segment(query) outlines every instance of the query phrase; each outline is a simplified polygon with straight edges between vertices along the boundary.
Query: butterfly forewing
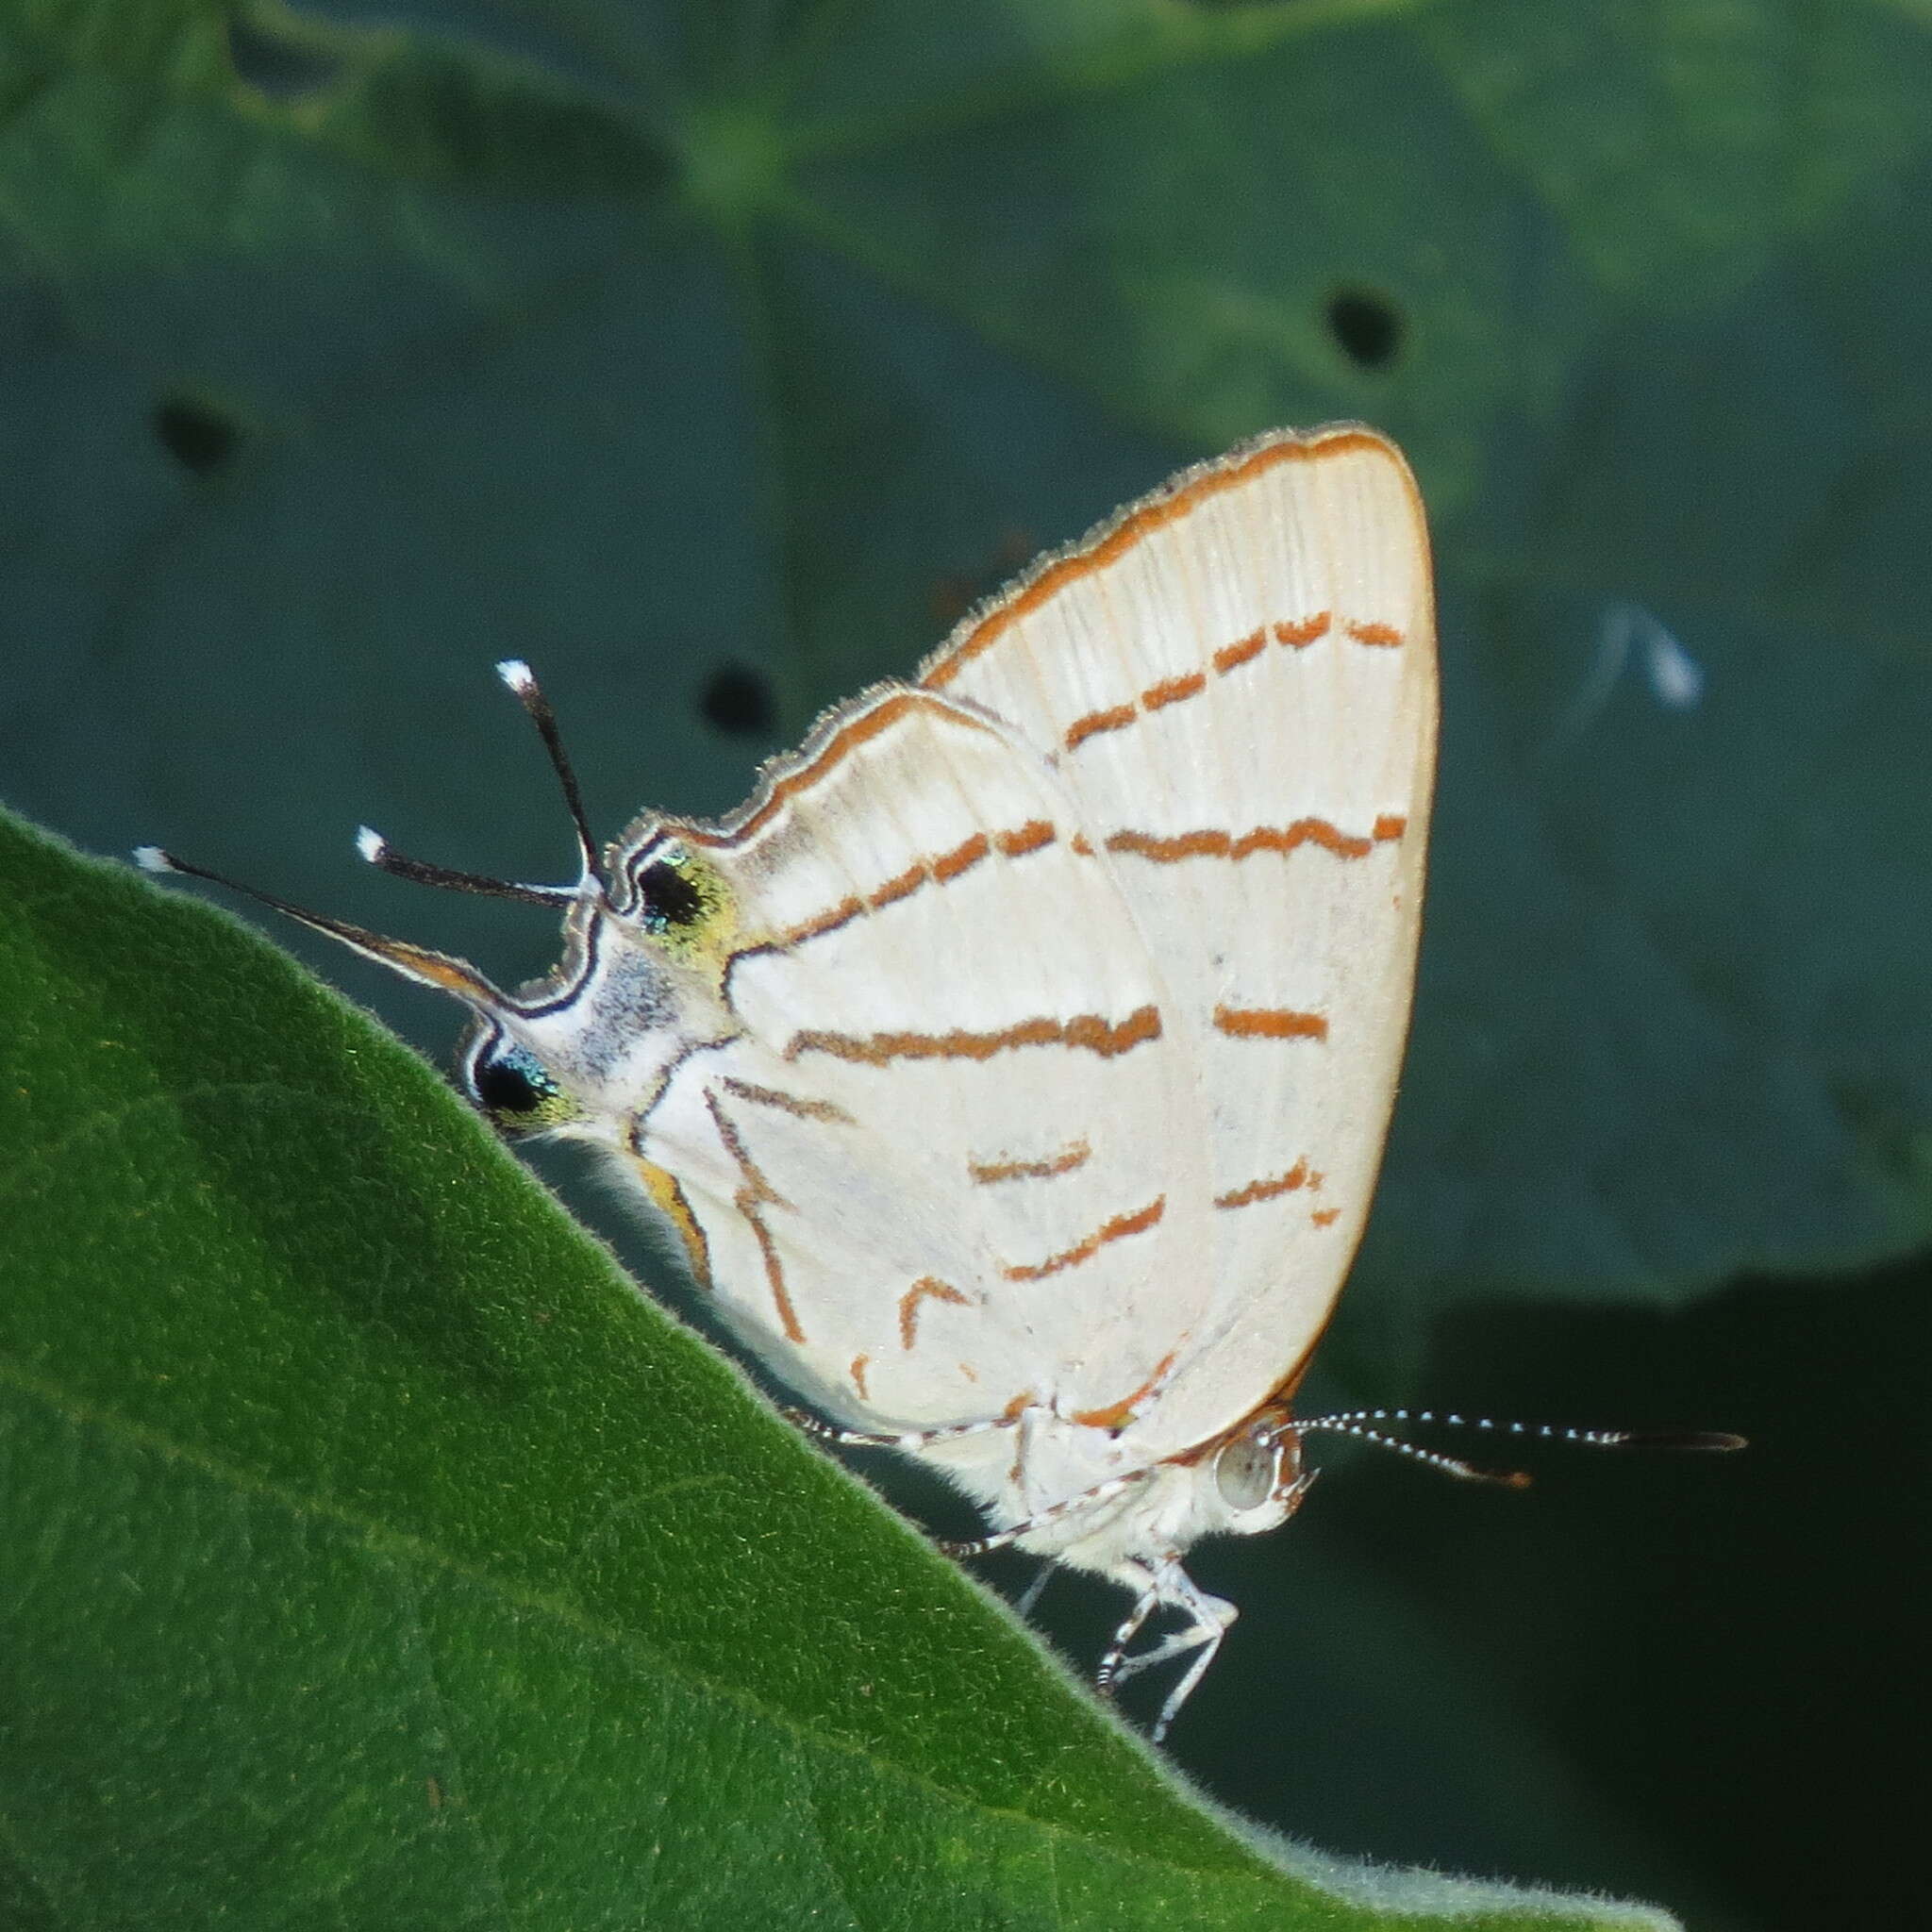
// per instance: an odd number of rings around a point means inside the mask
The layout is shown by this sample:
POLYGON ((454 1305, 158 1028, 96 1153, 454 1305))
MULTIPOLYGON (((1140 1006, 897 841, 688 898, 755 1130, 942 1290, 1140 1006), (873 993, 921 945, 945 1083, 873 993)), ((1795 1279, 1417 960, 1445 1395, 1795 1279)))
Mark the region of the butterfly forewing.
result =
POLYGON ((1366 1219, 1397 1074, 1412 986, 1436 730, 1434 637, 1425 525, 1412 478, 1395 450, 1370 431, 1274 436, 1178 480, 1026 580, 959 631, 924 669, 925 683, 998 713, 1053 760, 1174 991, 1170 1030, 1184 1044, 1206 1139, 1192 1147, 1165 1135, 1170 1193, 1191 1187, 1212 1233, 1189 1268, 1205 1280, 1206 1303, 1150 1279, 1141 1305, 1176 1357, 1161 1395, 1134 1425, 1150 1457, 1176 1453, 1222 1432, 1295 1373, 1327 1317, 1366 1219))

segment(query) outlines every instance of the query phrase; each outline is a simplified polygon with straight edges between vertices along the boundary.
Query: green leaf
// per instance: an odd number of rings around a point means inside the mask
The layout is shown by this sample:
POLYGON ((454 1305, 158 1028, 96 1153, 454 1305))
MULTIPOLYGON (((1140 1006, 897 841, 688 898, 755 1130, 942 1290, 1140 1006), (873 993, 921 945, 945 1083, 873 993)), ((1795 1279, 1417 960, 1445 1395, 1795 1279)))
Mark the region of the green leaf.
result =
POLYGON ((647 1305, 417 1059, 229 919, 0 824, 0 974, 12 1022, 0 1046, 1 1443, 6 1457, 0 1790, 24 1924, 540 1925, 1664 1925, 1661 1915, 1273 1856, 1218 1824, 961 1574, 774 1420, 727 1368, 647 1305))

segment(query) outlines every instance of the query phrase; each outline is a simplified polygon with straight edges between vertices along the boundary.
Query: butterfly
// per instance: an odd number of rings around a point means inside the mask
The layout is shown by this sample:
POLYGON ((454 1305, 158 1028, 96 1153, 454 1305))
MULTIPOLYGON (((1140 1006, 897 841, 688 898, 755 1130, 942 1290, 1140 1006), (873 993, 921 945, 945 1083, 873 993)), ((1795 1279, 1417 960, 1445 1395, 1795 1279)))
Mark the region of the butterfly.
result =
MULTIPOLYGON (((1380 1410, 1297 1421, 1291 1402, 1363 1235, 1397 1083, 1415 972, 1439 716, 1431 569, 1422 498, 1396 447, 1366 427, 1269 433, 1169 480, 972 612, 910 681, 879 684, 823 716, 799 750, 768 764, 745 806, 717 823, 648 812, 600 851, 546 699, 522 661, 498 667, 543 736, 577 831, 581 874, 570 886, 519 885, 408 858, 365 829, 364 858, 403 877, 554 905, 563 915, 563 958, 552 974, 509 994, 465 962, 291 907, 282 909, 471 1008, 461 1083, 504 1129, 589 1142, 672 1231, 725 1326, 807 1405, 817 1435, 899 1450, 939 1470, 984 1510, 988 1532, 956 1552, 1011 1546, 1124 1586, 1133 1601, 1098 1669, 1101 1687, 1185 1658, 1153 1728, 1159 1740, 1207 1670, 1237 1612, 1191 1580, 1182 1559, 1201 1537, 1274 1528, 1307 1493, 1301 1438, 1317 1427, 1385 1440, 1380 1410), (1134 1648, 1158 1616, 1175 1627, 1134 1648)), ((212 877, 150 848, 144 863, 212 877)), ((1468 1465, 1391 1441, 1458 1474, 1468 1465)))

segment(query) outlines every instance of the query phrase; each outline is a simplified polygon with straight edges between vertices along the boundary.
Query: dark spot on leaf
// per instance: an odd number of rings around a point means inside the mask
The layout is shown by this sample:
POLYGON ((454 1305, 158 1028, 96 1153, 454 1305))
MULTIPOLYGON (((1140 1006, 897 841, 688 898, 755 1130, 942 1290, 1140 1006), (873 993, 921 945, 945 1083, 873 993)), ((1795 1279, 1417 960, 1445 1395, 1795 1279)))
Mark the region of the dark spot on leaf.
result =
POLYGON ((767 737, 775 726, 775 704, 769 677, 754 668, 737 664, 720 666, 708 680, 700 699, 699 710, 706 722, 723 732, 750 737, 767 737))
POLYGON ((274 35, 258 23, 237 16, 229 19, 226 29, 231 64, 238 78, 266 98, 288 101, 319 92, 333 83, 344 63, 319 44, 274 35))
POLYGON ((152 425, 158 441, 185 468, 201 475, 222 469, 231 460, 242 438, 240 425, 217 408, 203 401, 175 397, 162 401, 155 409, 152 425))
POLYGON ((1330 296, 1325 310, 1326 323, 1339 346, 1358 368, 1378 370, 1389 366, 1400 352, 1406 326, 1401 311, 1385 296, 1359 290, 1341 290, 1330 296))

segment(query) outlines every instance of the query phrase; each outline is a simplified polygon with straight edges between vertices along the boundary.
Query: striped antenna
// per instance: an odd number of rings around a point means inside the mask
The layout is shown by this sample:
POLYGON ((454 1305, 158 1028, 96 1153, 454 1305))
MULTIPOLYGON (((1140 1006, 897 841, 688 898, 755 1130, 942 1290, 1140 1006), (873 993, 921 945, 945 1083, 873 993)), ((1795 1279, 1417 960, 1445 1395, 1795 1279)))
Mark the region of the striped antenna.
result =
POLYGON ((1525 1471, 1490 1471, 1389 1434, 1380 1424, 1391 1424, 1463 1428, 1512 1439, 1560 1441, 1579 1446, 1611 1448, 1632 1447, 1725 1453, 1747 1447, 1746 1438, 1731 1432, 1676 1428, 1601 1429, 1462 1416, 1455 1412, 1395 1407, 1355 1410, 1288 1422, 1281 1433, 1332 1433, 1350 1437, 1393 1452, 1463 1480, 1491 1482, 1516 1489, 1528 1488, 1532 1479, 1525 1471))

